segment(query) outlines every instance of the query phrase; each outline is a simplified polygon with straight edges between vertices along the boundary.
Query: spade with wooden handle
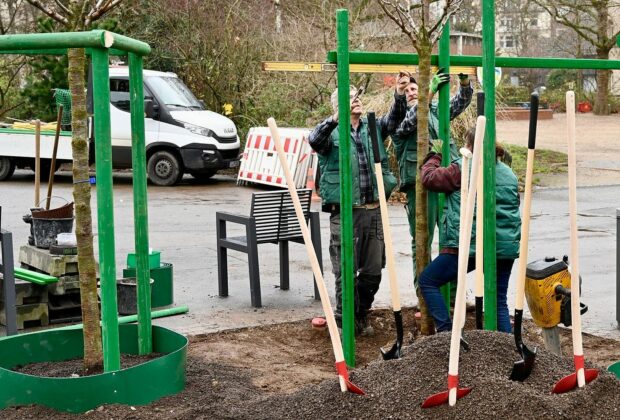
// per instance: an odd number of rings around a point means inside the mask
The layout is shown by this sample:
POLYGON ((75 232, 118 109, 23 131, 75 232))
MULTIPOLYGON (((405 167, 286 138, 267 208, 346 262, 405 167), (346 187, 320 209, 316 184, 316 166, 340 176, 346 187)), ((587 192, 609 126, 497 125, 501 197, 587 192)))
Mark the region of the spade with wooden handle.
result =
POLYGON ((386 253, 386 263, 388 272, 393 310, 395 321, 397 338, 393 346, 388 350, 381 349, 382 356, 384 360, 398 359, 401 355, 401 351, 403 340, 403 323, 395 260, 394 255, 389 217, 384 186, 381 159, 375 113, 370 111, 368 114, 368 127, 372 143, 375 173, 377 183, 382 223, 386 253))
POLYGON ((571 302, 572 336, 575 372, 561 379, 553 388, 553 393, 564 393, 577 387, 582 388, 588 383, 597 378, 599 372, 595 369, 586 369, 582 341, 580 298, 580 286, 579 281, 580 277, 579 264, 578 241, 577 212, 576 194, 577 190, 576 185, 575 117, 575 97, 573 91, 567 91, 566 96, 567 128, 568 140, 568 167, 569 189, 569 205, 571 248, 571 302))
MULTIPOLYGON (((448 379, 448 390, 430 396, 422 403, 422 408, 429 408, 447 403, 451 406, 455 405, 457 400, 471 392, 471 388, 459 388, 459 378, 458 371, 461 331, 465 315, 465 299, 466 279, 474 211, 475 198, 480 167, 480 158, 482 151, 482 142, 485 132, 485 116, 480 116, 477 120, 473 156, 470 161, 472 166, 470 186, 466 197, 461 197, 461 223, 459 233, 458 273, 457 288, 450 348, 448 379)), ((467 184, 466 174, 469 172, 468 161, 471 154, 467 148, 460 151, 463 155, 463 164, 461 169, 462 181, 467 184)))
POLYGON ((364 395, 365 393, 357 386, 350 382, 347 368, 344 356, 340 337, 328 293, 315 251, 312 242, 310 234, 297 193, 293 177, 290 171, 282 145, 277 125, 273 118, 269 118, 267 121, 285 177, 308 254, 316 282, 327 323, 336 362, 336 369, 339 379, 341 391, 364 395))

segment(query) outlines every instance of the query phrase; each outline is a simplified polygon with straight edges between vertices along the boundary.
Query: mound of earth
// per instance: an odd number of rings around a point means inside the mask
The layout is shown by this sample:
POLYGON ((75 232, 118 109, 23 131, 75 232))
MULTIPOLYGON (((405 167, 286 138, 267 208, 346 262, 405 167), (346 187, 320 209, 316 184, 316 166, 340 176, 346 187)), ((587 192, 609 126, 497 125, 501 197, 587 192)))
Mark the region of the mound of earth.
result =
POLYGON ((460 371, 460 386, 474 387, 471 393, 458 401, 455 407, 443 406, 427 409, 419 407, 426 397, 447 389, 447 363, 449 354, 450 334, 446 333, 420 339, 410 346, 400 360, 390 361, 378 360, 352 373, 352 381, 366 392, 366 396, 340 393, 337 379, 327 380, 317 385, 305 387, 290 395, 263 398, 243 411, 228 413, 237 417, 261 419, 274 418, 306 419, 315 418, 366 418, 370 419, 381 418, 550 418, 618 418, 620 414, 620 382, 608 372, 601 371, 597 379, 582 389, 559 395, 550 393, 554 385, 560 378, 573 372, 572 360, 561 358, 540 349, 536 358, 535 368, 529 378, 522 383, 508 380, 514 362, 518 360, 512 335, 483 331, 468 331, 465 335, 472 348, 468 353, 461 352, 460 371))

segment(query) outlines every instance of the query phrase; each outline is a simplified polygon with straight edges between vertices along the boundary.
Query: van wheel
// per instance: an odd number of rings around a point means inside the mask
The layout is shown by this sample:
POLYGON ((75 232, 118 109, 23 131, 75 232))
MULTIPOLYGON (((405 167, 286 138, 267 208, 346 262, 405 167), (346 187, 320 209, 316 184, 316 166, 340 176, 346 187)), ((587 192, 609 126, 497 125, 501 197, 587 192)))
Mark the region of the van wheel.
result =
POLYGON ((10 178, 13 174, 15 170, 15 165, 13 161, 8 157, 0 156, 0 181, 3 181, 10 178))
POLYGON ((174 154, 167 151, 157 151, 149 158, 147 166, 149 180, 154 184, 160 186, 170 186, 174 185, 180 181, 183 175, 178 159, 174 154))
POLYGON ((208 170, 210 171, 200 172, 194 172, 190 173, 192 177, 199 181, 206 181, 213 177, 217 172, 217 170, 208 170))

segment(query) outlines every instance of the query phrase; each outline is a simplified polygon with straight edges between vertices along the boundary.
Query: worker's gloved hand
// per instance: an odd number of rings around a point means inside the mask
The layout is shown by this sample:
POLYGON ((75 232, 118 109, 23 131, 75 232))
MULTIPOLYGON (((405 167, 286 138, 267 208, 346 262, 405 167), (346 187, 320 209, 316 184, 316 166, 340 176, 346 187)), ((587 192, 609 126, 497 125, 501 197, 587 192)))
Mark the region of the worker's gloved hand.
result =
POLYGON ((425 157, 422 161, 420 166, 422 166, 435 156, 438 156, 441 161, 442 156, 441 153, 437 153, 433 151, 430 151, 425 157))
POLYGON ((397 75, 396 93, 401 96, 405 94, 405 90, 408 84, 410 83, 411 73, 405 70, 401 70, 398 76, 397 75))
POLYGON ((444 73, 444 69, 440 68, 436 73, 431 80, 430 87, 431 91, 433 94, 437 93, 439 87, 450 81, 450 75, 446 73, 444 73))
POLYGON ((468 74, 460 73, 458 75, 460 84, 463 86, 468 86, 470 83, 469 76, 468 74))

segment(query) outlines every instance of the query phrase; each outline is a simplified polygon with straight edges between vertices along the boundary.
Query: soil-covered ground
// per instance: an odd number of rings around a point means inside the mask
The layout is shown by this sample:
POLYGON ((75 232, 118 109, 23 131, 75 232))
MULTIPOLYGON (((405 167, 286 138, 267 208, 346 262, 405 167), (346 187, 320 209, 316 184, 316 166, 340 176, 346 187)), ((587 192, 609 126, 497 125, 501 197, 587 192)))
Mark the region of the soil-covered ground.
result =
MULTIPOLYGON (((357 368, 352 373, 352 380, 366 391, 366 397, 340 393, 333 365, 333 357, 327 332, 314 330, 307 321, 236 330, 191 337, 188 353, 187 388, 179 394, 161 399, 147 406, 130 407, 117 405, 102 406, 83 415, 88 418, 105 419, 212 419, 225 418, 248 419, 287 418, 453 418, 467 416, 481 418, 620 418, 620 381, 603 369, 613 361, 620 359, 620 345, 617 341, 584 335, 584 346, 587 364, 600 366, 601 375, 585 389, 562 395, 551 395, 551 389, 560 378, 572 372, 572 357, 559 358, 539 348, 534 371, 525 383, 517 383, 507 380, 514 361, 518 360, 512 335, 468 330, 464 333, 471 346, 471 352, 461 354, 460 385, 473 387, 472 393, 458 401, 456 408, 442 407, 424 410, 419 406, 427 396, 445 390, 450 334, 414 338, 414 333, 406 333, 406 347, 402 360, 385 362, 379 359, 379 347, 390 345, 394 342, 393 318, 390 311, 381 310, 373 312, 372 321, 376 334, 371 337, 357 337, 357 368)), ((42 418, 75 418, 75 416, 36 406, 0 410, 0 417, 9 419, 42 418)), ((542 344, 542 338, 530 322, 526 327, 525 340, 529 347, 542 344)), ((561 331, 564 355, 570 355, 570 331, 561 331)), ((405 328, 413 326, 413 310, 405 310, 405 328)))

